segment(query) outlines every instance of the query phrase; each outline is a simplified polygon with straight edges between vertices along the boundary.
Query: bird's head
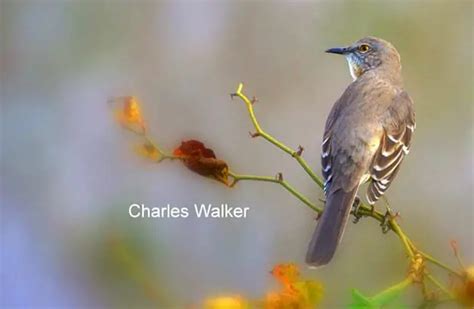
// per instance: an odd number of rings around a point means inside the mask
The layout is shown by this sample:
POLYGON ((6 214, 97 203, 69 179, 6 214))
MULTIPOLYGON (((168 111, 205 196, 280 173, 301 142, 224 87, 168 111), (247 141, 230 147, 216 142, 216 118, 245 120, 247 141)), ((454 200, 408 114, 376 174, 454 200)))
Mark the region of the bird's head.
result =
POLYGON ((400 58, 399 54, 393 45, 385 40, 373 37, 365 37, 346 47, 331 48, 325 51, 328 53, 340 54, 345 56, 349 65, 351 75, 355 81, 356 79, 368 71, 380 68, 384 68, 387 73, 399 73, 401 69, 400 58))

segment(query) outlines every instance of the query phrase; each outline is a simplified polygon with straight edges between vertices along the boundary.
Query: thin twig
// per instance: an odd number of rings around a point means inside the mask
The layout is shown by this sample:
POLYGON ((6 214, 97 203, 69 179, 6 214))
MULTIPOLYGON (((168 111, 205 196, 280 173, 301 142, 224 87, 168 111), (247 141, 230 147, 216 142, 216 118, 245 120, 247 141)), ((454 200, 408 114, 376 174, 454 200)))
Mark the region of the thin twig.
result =
POLYGON ((158 159, 155 161, 158 163, 166 159, 170 160, 181 159, 178 157, 173 155, 166 152, 162 150, 156 142, 151 138, 149 136, 145 131, 141 132, 136 130, 132 128, 127 125, 123 125, 124 128, 129 131, 141 137, 157 151, 159 155, 158 159))
POLYGON ((454 299, 455 298, 453 294, 442 284, 433 276, 430 274, 425 274, 425 275, 428 279, 429 280, 435 285, 442 291, 449 296, 450 299, 454 299))
POLYGON ((422 255, 424 259, 439 267, 444 269, 450 273, 451 273, 461 278, 463 277, 461 273, 458 271, 457 271, 445 264, 440 261, 439 261, 430 255, 424 252, 418 250, 417 252, 421 255, 422 255))
POLYGON ((324 188, 324 182, 314 172, 309 166, 305 160, 301 157, 301 151, 292 149, 281 142, 263 130, 260 125, 255 115, 252 101, 242 92, 244 84, 240 83, 235 93, 231 94, 231 97, 237 96, 245 103, 250 117, 253 124, 257 132, 256 136, 260 136, 274 145, 285 152, 291 155, 302 167, 311 178, 317 183, 319 187, 324 188))
POLYGON ((179 157, 167 153, 162 150, 148 135, 144 135, 144 137, 147 142, 148 143, 156 149, 159 154, 159 157, 157 161, 158 163, 166 159, 172 160, 179 159, 179 157))
POLYGON ((415 254, 413 249, 412 248, 409 243, 409 239, 408 238, 402 230, 400 226, 398 224, 395 219, 390 219, 390 225, 392 229, 399 237, 404 245, 405 249, 411 258, 413 258, 415 254))
POLYGON ((233 183, 230 185, 233 186, 238 182, 242 180, 260 181, 267 182, 275 183, 280 185, 301 201, 310 208, 318 213, 322 213, 322 209, 318 207, 313 203, 310 200, 297 190, 285 180, 282 178, 266 176, 249 175, 245 175, 237 174, 229 170, 228 174, 233 178, 233 183))

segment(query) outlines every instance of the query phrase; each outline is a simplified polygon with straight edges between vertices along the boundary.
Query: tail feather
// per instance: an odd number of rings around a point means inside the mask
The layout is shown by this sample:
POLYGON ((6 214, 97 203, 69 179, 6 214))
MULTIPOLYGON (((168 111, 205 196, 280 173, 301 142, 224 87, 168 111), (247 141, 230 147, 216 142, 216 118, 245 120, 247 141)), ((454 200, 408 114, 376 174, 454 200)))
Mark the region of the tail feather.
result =
POLYGON ((347 221, 349 217, 353 202, 358 188, 357 187, 349 192, 345 192, 342 188, 328 194, 324 211, 313 234, 312 239, 309 245, 306 257, 306 263, 314 267, 325 265, 331 260, 343 235, 347 221))

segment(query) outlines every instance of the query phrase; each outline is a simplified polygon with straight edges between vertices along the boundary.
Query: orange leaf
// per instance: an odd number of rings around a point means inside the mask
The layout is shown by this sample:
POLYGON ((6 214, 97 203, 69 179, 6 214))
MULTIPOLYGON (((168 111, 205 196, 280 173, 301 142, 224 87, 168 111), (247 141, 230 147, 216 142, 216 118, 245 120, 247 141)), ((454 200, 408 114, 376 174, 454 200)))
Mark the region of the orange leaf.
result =
POLYGON ((137 98, 133 96, 129 96, 118 99, 121 104, 120 108, 117 108, 115 112, 117 120, 120 124, 138 132, 140 131, 143 132, 145 131, 145 123, 143 118, 141 112, 140 106, 137 98))
POLYGON ((287 286, 295 282, 299 279, 299 270, 297 266, 295 264, 291 263, 286 263, 288 264, 279 264, 274 267, 271 272, 272 275, 281 283, 286 286, 287 286))
POLYGON ((301 280, 298 267, 292 263, 285 264, 277 264, 270 273, 282 284, 282 288, 278 291, 268 293, 264 301, 264 307, 268 309, 304 308, 314 308, 321 300, 323 293, 323 286, 318 282, 310 280, 301 280))
POLYGON ((183 141, 180 146, 173 151, 173 155, 181 158, 186 167, 194 172, 203 176, 210 177, 223 183, 228 185, 228 167, 225 161, 217 159, 213 150, 205 147, 205 146, 202 142, 195 140, 191 140, 187 141, 183 141))

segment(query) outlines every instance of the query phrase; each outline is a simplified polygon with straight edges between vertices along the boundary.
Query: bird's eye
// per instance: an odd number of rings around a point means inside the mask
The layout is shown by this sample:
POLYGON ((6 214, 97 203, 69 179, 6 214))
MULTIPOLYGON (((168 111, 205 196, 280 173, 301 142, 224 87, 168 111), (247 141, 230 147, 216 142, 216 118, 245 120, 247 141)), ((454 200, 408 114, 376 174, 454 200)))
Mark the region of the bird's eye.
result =
POLYGON ((359 46, 358 50, 363 53, 365 53, 369 51, 370 50, 370 46, 366 44, 363 44, 359 46))

